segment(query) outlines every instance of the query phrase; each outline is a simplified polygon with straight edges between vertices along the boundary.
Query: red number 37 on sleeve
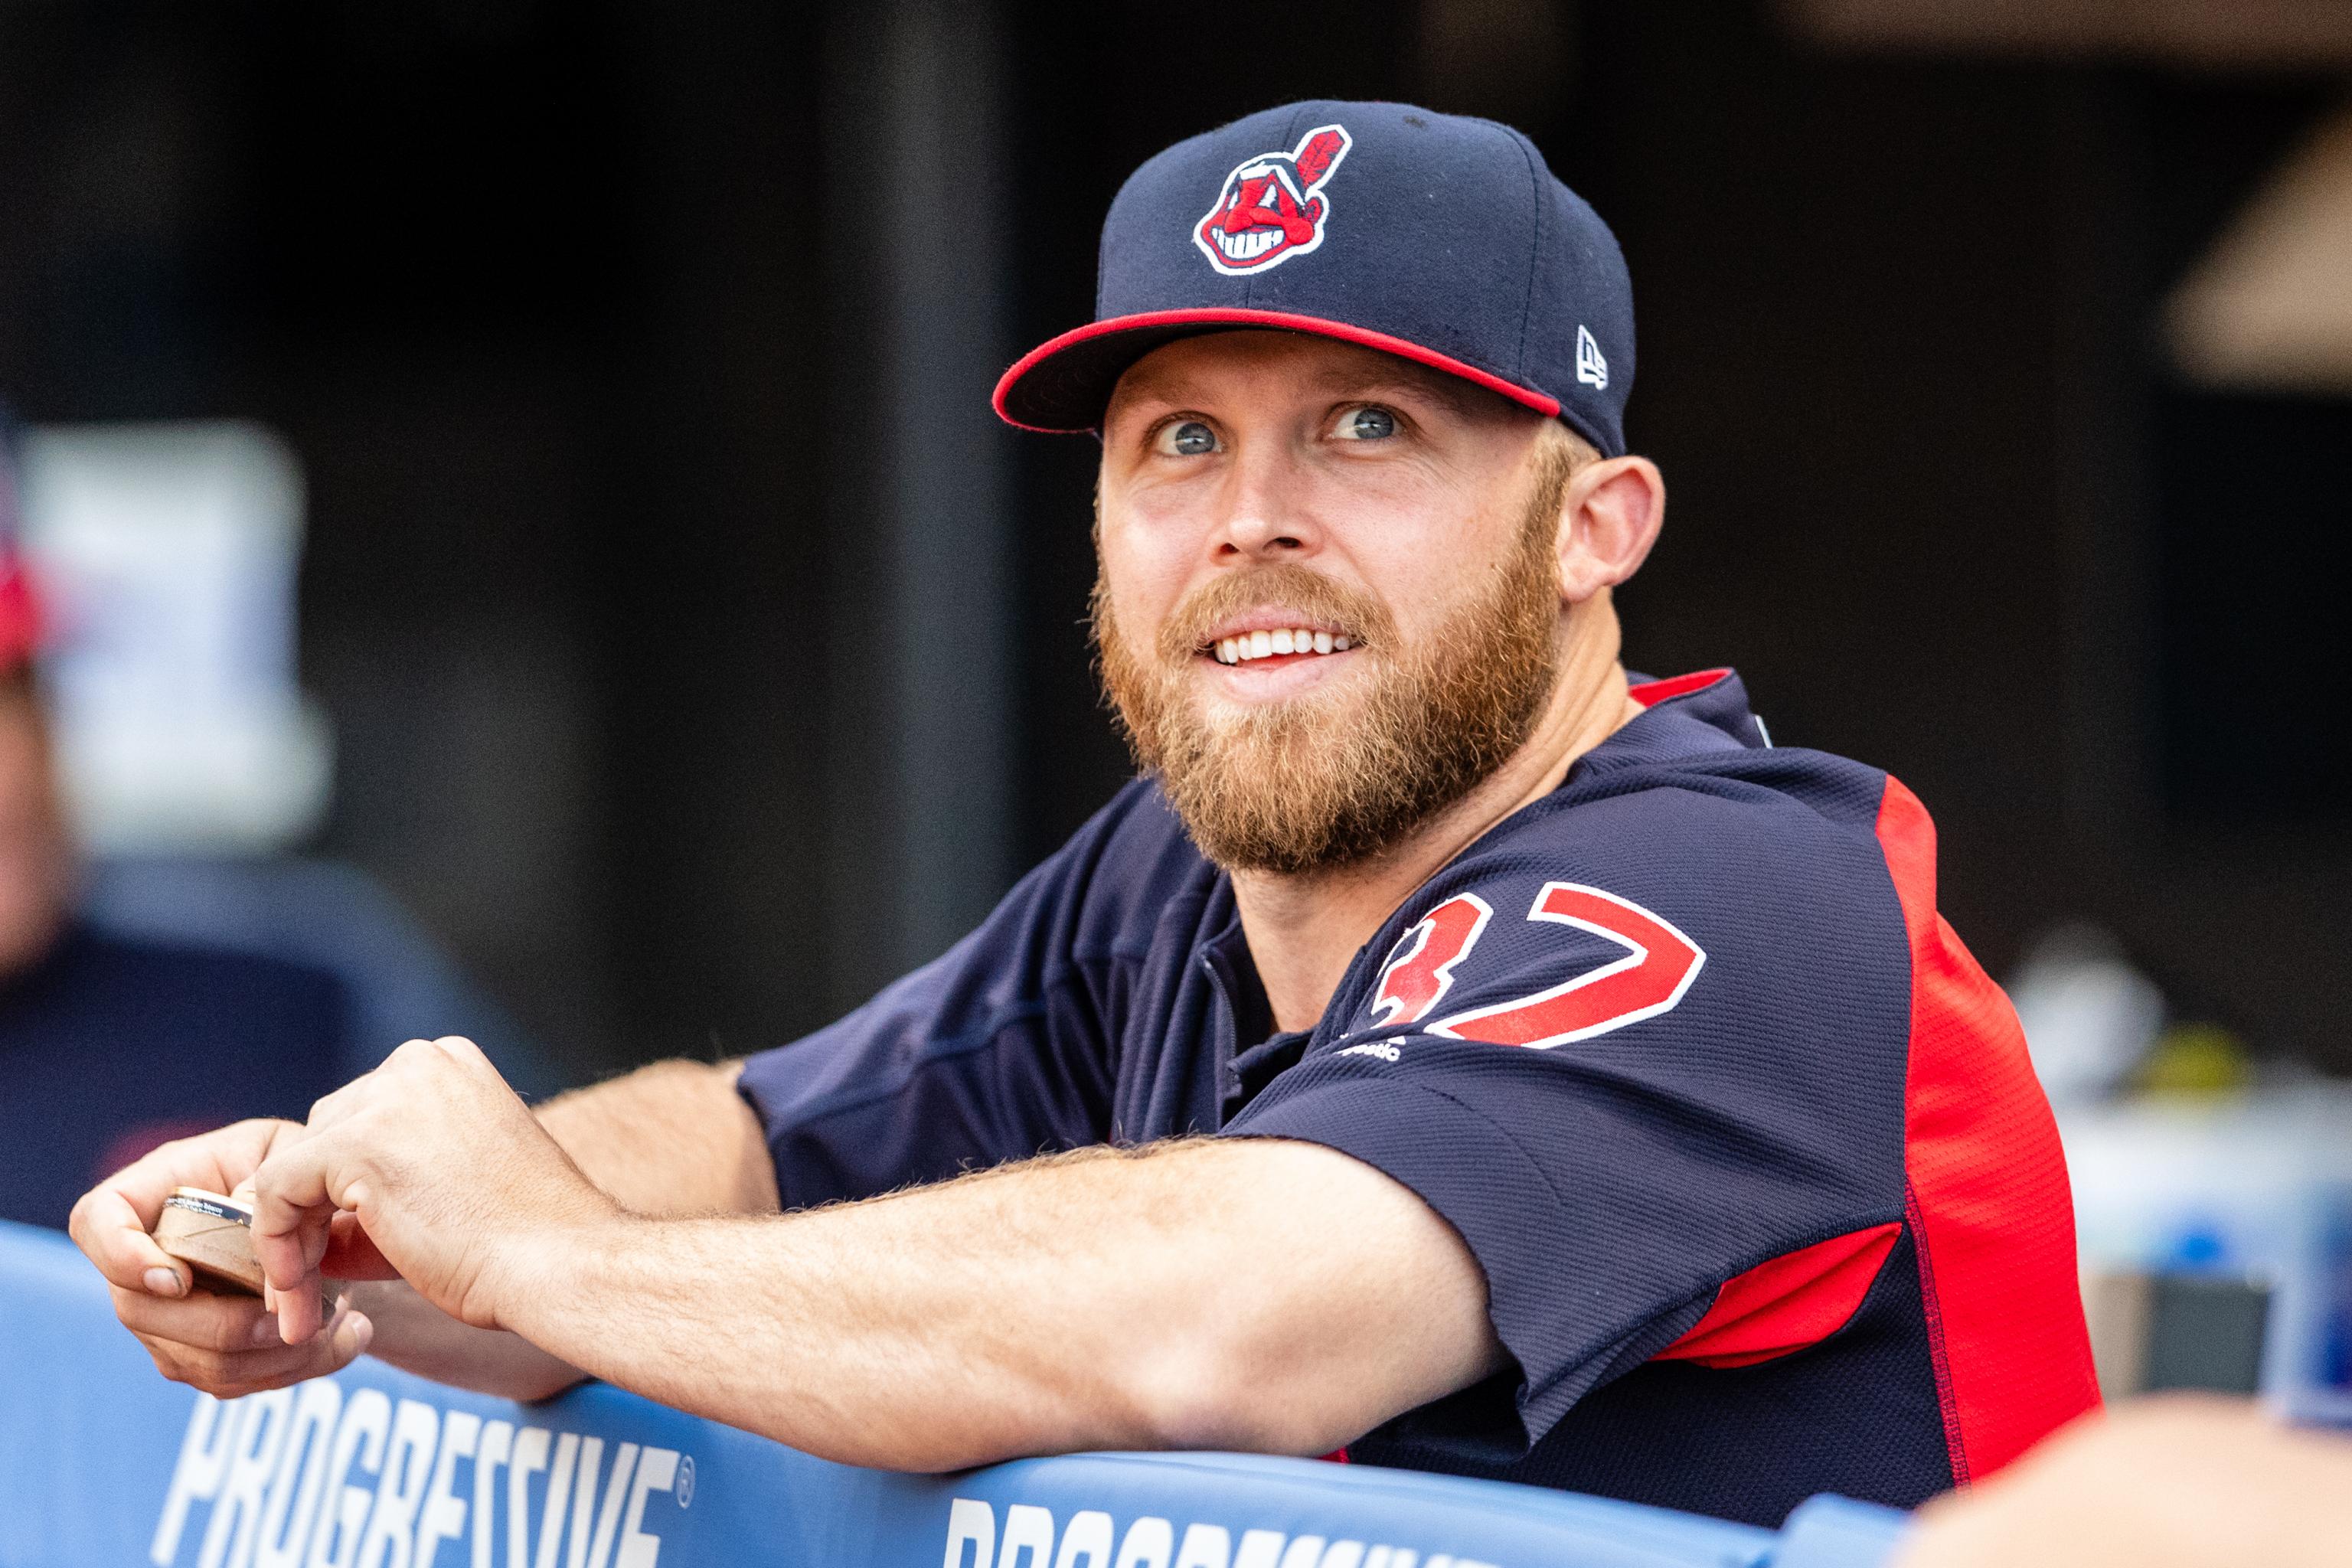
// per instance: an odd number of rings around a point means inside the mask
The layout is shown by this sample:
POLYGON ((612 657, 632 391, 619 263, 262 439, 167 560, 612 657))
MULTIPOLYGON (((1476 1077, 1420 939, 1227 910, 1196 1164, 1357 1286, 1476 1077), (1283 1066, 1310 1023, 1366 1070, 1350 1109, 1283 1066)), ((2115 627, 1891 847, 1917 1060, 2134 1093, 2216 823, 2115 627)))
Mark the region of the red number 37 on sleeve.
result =
MULTIPOLYGON (((1543 885, 1526 919, 1565 925, 1599 935, 1627 949, 1624 955, 1532 994, 1455 1014, 1428 1026, 1429 1032, 1447 1037, 1541 1049, 1582 1040, 1668 1011, 1677 1005, 1705 963, 1706 953, 1670 921, 1628 900, 1591 886, 1556 880, 1543 885)), ((1376 1027, 1419 1023, 1435 1011, 1491 921, 1492 908, 1476 895, 1464 892, 1436 906, 1403 935, 1381 975, 1372 1004, 1376 1027)))

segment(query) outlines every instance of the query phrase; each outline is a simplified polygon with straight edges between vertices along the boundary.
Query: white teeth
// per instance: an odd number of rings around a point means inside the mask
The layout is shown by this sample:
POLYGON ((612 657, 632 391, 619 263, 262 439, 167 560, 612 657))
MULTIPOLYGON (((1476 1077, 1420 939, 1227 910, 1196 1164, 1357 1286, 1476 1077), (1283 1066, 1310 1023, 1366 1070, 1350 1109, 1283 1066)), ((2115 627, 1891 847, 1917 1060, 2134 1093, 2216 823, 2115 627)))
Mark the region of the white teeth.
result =
POLYGON ((1270 250, 1282 237, 1282 230, 1268 228, 1255 228, 1237 235, 1220 229, 1212 232, 1220 248, 1230 260, 1244 261, 1254 259, 1270 250))
POLYGON ((1220 639, 1210 651, 1221 663, 1236 664, 1280 655, 1327 654, 1347 650, 1354 645, 1349 637, 1301 627, 1255 631, 1220 639))

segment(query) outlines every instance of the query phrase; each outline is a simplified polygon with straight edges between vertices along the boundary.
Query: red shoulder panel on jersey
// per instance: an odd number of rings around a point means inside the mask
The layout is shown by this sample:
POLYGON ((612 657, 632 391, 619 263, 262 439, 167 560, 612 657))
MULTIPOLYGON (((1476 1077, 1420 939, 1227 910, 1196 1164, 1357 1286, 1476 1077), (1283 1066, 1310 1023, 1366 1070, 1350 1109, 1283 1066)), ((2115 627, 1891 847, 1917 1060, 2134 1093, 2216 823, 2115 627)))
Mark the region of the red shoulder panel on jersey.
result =
POLYGON ((1628 688, 1628 695, 1646 710, 1660 702, 1704 689, 1733 673, 1729 668, 1717 668, 1633 685, 1628 688))
POLYGON ((1746 1367, 1801 1350, 1839 1331, 1859 1310, 1899 1236, 1901 1224, 1890 1222, 1830 1238, 1771 1259, 1725 1282, 1706 1315, 1654 1359, 1687 1361, 1713 1368, 1746 1367))
POLYGON ((1936 910, 1936 836, 1932 822, 1916 795, 1889 775, 1875 828, 1902 909, 1912 957, 1912 1028, 1906 1094, 1906 1165, 1931 1346, 1957 1481, 1987 1478, 2054 1428, 2099 1404, 2080 1297, 2070 1187, 2053 1119, 2032 1069, 2013 1009, 1936 910))

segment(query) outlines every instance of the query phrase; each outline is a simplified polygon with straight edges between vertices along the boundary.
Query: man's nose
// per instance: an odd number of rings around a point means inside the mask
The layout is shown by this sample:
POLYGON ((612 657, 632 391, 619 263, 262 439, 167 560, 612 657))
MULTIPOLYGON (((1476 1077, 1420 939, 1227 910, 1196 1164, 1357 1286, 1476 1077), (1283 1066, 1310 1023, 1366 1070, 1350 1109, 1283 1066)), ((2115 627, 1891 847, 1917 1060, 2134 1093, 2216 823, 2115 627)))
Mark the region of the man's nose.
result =
POLYGON ((1246 443, 1229 465, 1222 513, 1213 544, 1213 553, 1220 559, 1292 560, 1315 552, 1323 536, 1307 501, 1307 489, 1294 459, 1278 443, 1258 443, 1254 449, 1246 443))

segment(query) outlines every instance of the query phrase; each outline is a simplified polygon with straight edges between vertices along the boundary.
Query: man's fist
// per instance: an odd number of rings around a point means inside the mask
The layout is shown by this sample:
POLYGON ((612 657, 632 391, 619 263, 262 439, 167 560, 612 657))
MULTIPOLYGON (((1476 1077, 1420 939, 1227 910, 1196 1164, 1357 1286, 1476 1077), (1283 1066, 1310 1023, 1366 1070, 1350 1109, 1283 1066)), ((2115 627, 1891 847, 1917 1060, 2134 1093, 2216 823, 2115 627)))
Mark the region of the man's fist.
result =
POLYGON ((316 1103, 306 1126, 273 1136, 252 1174, 255 1249, 271 1286, 280 1331, 288 1344, 305 1343, 319 1328, 320 1284, 339 1214, 356 1226, 390 1269, 443 1311, 481 1329, 501 1327, 499 1306, 516 1288, 530 1289, 540 1260, 620 1213, 574 1166, 474 1044, 454 1037, 402 1045, 380 1068, 316 1103))

